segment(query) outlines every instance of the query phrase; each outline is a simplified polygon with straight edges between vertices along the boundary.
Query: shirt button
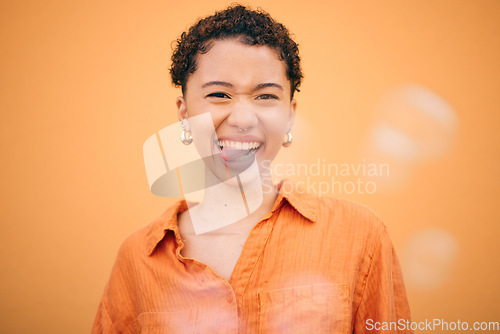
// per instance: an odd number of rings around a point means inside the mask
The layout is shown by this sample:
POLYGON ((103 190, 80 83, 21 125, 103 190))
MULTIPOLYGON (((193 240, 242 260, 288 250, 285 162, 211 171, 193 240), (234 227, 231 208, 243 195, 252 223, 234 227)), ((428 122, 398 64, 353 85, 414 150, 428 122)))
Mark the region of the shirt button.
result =
POLYGON ((231 304, 233 301, 234 300, 232 295, 228 295, 226 299, 229 304, 231 304))

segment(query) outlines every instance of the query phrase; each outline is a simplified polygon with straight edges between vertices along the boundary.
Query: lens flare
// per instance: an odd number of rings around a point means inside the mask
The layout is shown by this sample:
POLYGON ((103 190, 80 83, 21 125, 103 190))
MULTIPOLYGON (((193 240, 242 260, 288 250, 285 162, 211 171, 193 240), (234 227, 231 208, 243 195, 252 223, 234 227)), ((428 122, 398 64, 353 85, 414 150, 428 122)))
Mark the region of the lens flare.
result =
POLYGON ((439 229, 425 229, 414 235, 407 245, 404 255, 403 269, 405 270, 405 278, 408 284, 417 288, 424 289, 436 289, 443 285, 449 279, 451 270, 457 256, 458 250, 458 244, 455 238, 449 232, 439 229))
POLYGON ((441 97, 429 89, 416 84, 405 84, 397 87, 388 92, 381 100, 375 111, 375 119, 364 145, 364 157, 371 162, 378 163, 389 163, 391 167, 390 177, 385 177, 374 180, 379 184, 391 189, 398 188, 407 183, 411 176, 412 171, 420 164, 444 157, 451 149, 455 141, 458 125, 458 117, 450 105, 441 97))

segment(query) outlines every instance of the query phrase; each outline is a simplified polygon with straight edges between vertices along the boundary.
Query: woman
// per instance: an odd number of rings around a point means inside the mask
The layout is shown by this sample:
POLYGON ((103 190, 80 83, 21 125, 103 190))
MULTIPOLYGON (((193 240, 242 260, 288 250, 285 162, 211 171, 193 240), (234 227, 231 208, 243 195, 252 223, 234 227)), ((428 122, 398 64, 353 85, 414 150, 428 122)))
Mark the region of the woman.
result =
POLYGON ((371 210, 352 202, 310 195, 286 180, 277 185, 272 184, 269 165, 281 147, 291 145, 291 131, 297 104, 294 98, 302 77, 297 46, 284 26, 274 21, 268 14, 236 5, 199 21, 180 37, 173 55, 171 72, 173 83, 182 87, 182 97, 177 98, 178 115, 183 127, 182 143, 195 146, 203 160, 205 189, 203 200, 199 205, 190 205, 181 199, 150 225, 130 236, 122 245, 103 296, 92 333, 362 333, 372 330, 379 332, 396 332, 395 323, 409 320, 409 310, 399 264, 383 223, 371 210), (392 322, 389 330, 377 330, 392 322))

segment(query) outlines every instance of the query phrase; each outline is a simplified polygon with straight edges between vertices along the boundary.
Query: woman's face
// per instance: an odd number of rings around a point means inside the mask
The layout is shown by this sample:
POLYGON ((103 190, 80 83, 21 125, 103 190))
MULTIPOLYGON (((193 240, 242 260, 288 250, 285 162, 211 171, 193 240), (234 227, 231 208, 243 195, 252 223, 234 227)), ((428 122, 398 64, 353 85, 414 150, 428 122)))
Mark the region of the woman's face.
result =
POLYGON ((213 42, 211 49, 207 53, 197 55, 197 69, 187 80, 184 97, 177 97, 177 104, 180 120, 189 119, 205 113, 210 113, 213 124, 199 125, 189 124, 197 149, 202 155, 211 157, 210 167, 222 180, 228 173, 228 169, 236 172, 249 166, 256 159, 261 169, 273 160, 281 147, 284 137, 293 124, 296 106, 296 100, 291 98, 290 82, 287 78, 285 63, 279 59, 277 52, 268 46, 248 46, 233 38, 213 42))

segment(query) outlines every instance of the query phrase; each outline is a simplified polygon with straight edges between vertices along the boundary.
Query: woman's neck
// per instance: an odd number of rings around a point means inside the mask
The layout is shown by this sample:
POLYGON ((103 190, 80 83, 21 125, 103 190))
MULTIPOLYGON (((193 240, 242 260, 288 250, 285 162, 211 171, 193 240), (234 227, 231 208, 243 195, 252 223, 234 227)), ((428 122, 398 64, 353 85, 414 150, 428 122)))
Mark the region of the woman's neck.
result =
POLYGON ((277 197, 277 191, 270 177, 263 177, 259 174, 254 177, 250 177, 248 175, 240 175, 223 182, 213 182, 215 177, 209 170, 205 176, 205 183, 213 186, 207 186, 204 190, 204 194, 203 201, 199 204, 189 208, 189 214, 196 234, 206 233, 224 228, 225 232, 231 231, 237 233, 241 225, 254 225, 267 213, 271 210, 277 197))

